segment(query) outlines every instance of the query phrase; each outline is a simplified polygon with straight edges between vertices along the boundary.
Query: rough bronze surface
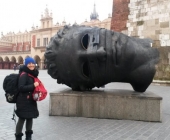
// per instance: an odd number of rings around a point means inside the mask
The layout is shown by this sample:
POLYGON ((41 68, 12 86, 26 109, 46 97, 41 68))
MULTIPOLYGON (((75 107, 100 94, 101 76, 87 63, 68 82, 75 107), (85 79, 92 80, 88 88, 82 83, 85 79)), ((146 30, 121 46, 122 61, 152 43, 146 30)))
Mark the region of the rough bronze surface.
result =
POLYGON ((91 27, 74 25, 72 26, 66 26, 62 29, 58 31, 56 35, 52 37, 49 44, 46 49, 45 56, 47 65, 48 73, 52 78, 57 79, 57 83, 66 85, 72 88, 72 90, 90 90, 95 87, 100 87, 108 83, 113 82, 121 82, 130 83, 135 91, 144 92, 148 87, 152 81, 155 73, 155 64, 157 64, 159 57, 158 51, 150 46, 151 40, 147 39, 141 39, 128 36, 120 33, 105 29, 96 27, 91 27))

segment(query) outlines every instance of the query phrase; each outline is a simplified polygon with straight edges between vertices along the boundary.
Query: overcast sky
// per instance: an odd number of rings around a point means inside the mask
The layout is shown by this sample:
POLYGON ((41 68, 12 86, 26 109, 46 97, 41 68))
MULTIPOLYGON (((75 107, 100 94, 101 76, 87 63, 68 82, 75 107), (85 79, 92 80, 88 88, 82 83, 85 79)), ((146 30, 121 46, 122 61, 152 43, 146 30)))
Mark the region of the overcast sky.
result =
POLYGON ((90 15, 93 11, 94 3, 96 4, 96 10, 99 15, 99 20, 103 20, 107 18, 109 13, 112 14, 112 8, 113 0, 0 0, 0 32, 6 33, 11 31, 16 33, 20 32, 18 31, 24 32, 25 30, 30 31, 33 24, 35 25, 33 26, 40 26, 40 21, 42 12, 44 15, 44 11, 46 7, 46 4, 50 13, 52 10, 53 16, 53 24, 57 23, 57 22, 61 23, 65 19, 66 23, 68 23, 72 24, 76 21, 79 24, 85 21, 85 19, 90 20, 90 15))

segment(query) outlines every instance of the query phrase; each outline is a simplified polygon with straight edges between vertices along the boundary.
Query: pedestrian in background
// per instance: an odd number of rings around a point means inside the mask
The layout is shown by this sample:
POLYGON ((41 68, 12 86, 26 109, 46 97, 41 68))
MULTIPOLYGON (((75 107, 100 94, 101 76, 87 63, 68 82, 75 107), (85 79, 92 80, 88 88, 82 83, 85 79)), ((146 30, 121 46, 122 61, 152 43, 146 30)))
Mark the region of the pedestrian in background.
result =
POLYGON ((15 63, 13 67, 14 71, 15 71, 17 66, 16 65, 15 63))
POLYGON ((16 140, 22 140, 23 133, 22 132, 23 127, 25 122, 26 122, 26 133, 25 131, 26 136, 26 140, 32 140, 32 136, 33 132, 32 128, 33 124, 33 118, 37 118, 39 116, 39 112, 37 106, 37 102, 34 100, 33 99, 32 94, 34 90, 35 87, 39 85, 39 83, 38 82, 34 82, 34 79, 27 74, 29 74, 35 77, 37 77, 39 73, 40 72, 36 69, 35 68, 35 61, 33 58, 29 57, 28 56, 25 60, 25 64, 22 67, 21 66, 19 71, 20 75, 18 83, 18 87, 20 92, 17 98, 16 109, 16 114, 19 118, 16 127, 16 132, 15 134, 16 140))

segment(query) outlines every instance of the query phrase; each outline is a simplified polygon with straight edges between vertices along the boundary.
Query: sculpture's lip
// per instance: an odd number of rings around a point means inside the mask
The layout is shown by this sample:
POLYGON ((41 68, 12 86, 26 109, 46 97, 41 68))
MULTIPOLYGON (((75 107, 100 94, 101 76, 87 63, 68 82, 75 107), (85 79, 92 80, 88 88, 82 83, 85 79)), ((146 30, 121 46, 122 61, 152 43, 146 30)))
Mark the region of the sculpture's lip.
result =
POLYGON ((55 54, 52 50, 46 50, 45 54, 44 54, 46 58, 51 59, 49 58, 54 58, 55 54))
POLYGON ((52 50, 46 50, 45 55, 49 55, 49 54, 53 53, 52 50))

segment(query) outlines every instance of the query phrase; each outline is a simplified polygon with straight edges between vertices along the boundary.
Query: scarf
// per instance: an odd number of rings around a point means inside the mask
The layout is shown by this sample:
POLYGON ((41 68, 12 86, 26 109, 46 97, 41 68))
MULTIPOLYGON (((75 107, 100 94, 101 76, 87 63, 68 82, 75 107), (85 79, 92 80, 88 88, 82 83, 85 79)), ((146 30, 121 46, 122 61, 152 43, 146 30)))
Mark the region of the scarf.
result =
POLYGON ((39 71, 37 69, 31 70, 26 66, 24 65, 20 67, 19 73, 24 72, 25 72, 35 77, 37 77, 39 73, 39 71))

